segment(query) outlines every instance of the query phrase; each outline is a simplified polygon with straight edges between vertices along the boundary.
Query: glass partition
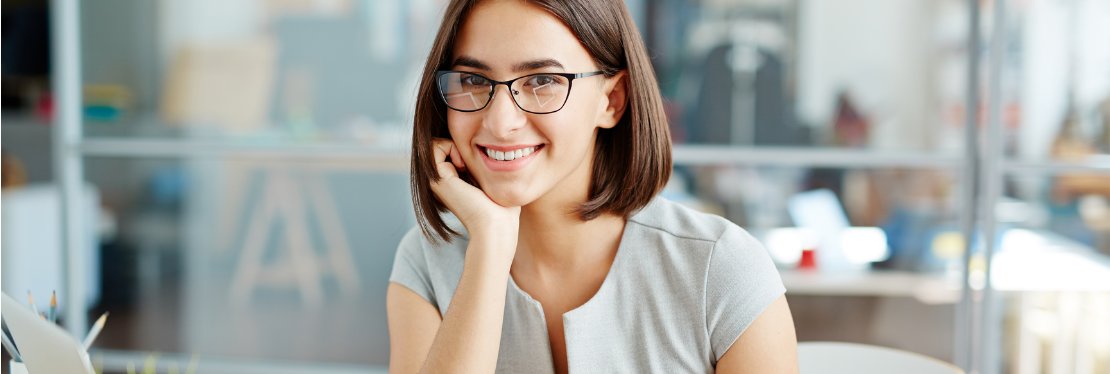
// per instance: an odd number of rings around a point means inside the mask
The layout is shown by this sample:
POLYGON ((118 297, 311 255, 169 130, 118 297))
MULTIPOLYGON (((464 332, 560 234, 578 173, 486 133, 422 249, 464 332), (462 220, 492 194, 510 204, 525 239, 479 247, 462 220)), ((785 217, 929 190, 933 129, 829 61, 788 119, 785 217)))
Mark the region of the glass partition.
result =
MULTIPOLYGON (((892 347, 950 361, 979 373, 1102 372, 1110 368, 1107 315, 1110 191, 1110 59, 1110 6, 1101 0, 970 2, 962 0, 629 0, 661 86, 674 145, 675 171, 663 197, 730 219, 763 241, 781 271, 800 341, 848 341, 892 347)), ((384 294, 397 242, 415 223, 409 195, 408 159, 416 85, 447 0, 99 0, 51 4, 78 4, 80 91, 78 143, 53 150, 54 122, 50 78, 39 59, 10 63, 5 29, 4 142, 6 174, 11 154, 26 170, 24 183, 53 183, 54 167, 70 170, 73 151, 101 206, 87 224, 98 232, 99 300, 90 306, 90 321, 107 311, 112 319, 94 348, 94 360, 109 373, 155 358, 162 372, 200 356, 201 367, 220 372, 325 371, 384 372, 389 356, 384 294)), ((47 2, 24 9, 5 2, 5 16, 46 23, 47 2)))
POLYGON ((97 348, 224 356, 253 359, 323 361, 335 363, 387 365, 389 348, 384 299, 395 248, 404 234, 415 224, 404 160, 399 158, 390 164, 370 162, 309 162, 240 158, 196 160, 148 160, 88 158, 86 168, 88 178, 100 191, 112 230, 105 235, 102 246, 104 291, 101 302, 93 311, 93 317, 109 311, 112 324, 97 341, 97 348))
MULTIPOLYGON (((207 359, 320 362, 382 368, 389 362, 383 296, 397 239, 414 224, 407 182, 407 149, 417 80, 445 1, 104 1, 81 4, 84 153, 87 179, 98 186, 119 230, 102 252, 119 268, 104 269, 105 297, 90 317, 107 310, 122 328, 106 333, 102 347, 109 368, 128 352, 165 351, 187 358, 195 352, 207 359)), ((658 0, 630 4, 640 22, 666 102, 675 145, 676 173, 664 196, 731 219, 763 240, 779 262, 802 340, 838 340, 892 346, 952 361, 953 310, 959 299, 962 249, 958 235, 966 69, 966 11, 959 1, 771 1, 749 2, 658 0), (812 251, 832 239, 841 250, 812 251), (839 225, 819 224, 831 216, 839 225)))
POLYGON ((791 146, 910 151, 959 156, 963 146, 967 59, 967 8, 962 1, 806 1, 784 0, 735 2, 717 1, 662 0, 649 2, 647 40, 654 55, 656 71, 667 102, 675 143, 753 146, 791 146))
POLYGON ((1106 337, 1110 335, 1110 204, 1105 194, 1081 186, 1110 186, 1110 171, 1017 173, 1005 179, 1007 188, 998 206, 998 244, 992 263, 993 310, 985 321, 997 347, 990 353, 998 372, 1033 373, 1068 372, 1096 373, 1110 369, 1110 342, 1106 337))
POLYGON ((257 372, 301 362, 305 370, 384 370, 390 357, 384 300, 396 246, 415 221, 409 191, 407 154, 416 84, 446 1, 282 1, 106 0, 80 3, 84 175, 100 192, 112 235, 102 240, 104 297, 90 312, 90 320, 110 311, 110 326, 97 343, 94 357, 105 370, 122 372, 128 362, 142 367, 148 352, 160 352, 159 368, 172 363, 184 368, 196 354, 203 369, 219 371, 237 367, 257 372))
POLYGON ((92 139, 160 140, 173 139, 237 145, 339 144, 404 149, 411 132, 411 115, 417 82, 445 2, 436 0, 420 1, 176 1, 139 2, 124 0, 105 0, 81 5, 82 73, 84 84, 84 134, 92 139))

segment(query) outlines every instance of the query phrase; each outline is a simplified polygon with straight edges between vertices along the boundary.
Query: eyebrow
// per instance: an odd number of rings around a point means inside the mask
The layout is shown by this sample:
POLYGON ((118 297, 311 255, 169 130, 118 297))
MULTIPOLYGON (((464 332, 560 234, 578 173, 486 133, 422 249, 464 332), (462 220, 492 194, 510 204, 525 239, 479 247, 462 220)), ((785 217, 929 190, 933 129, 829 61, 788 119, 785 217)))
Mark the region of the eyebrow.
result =
MULTIPOLYGON (((512 67, 512 72, 519 72, 538 69, 548 67, 552 67, 565 70, 564 66, 558 60, 547 58, 549 59, 543 59, 527 61, 519 63, 512 67)), ((455 59, 453 66, 468 67, 485 71, 492 71, 489 65, 481 61, 466 55, 462 55, 455 59)))

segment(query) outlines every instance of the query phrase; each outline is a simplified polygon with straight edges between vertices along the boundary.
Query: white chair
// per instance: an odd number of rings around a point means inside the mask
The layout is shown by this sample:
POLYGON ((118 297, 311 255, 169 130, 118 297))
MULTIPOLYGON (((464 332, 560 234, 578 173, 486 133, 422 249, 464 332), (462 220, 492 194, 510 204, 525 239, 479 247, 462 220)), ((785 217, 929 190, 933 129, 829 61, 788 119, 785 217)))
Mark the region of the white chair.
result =
POLYGON ((853 343, 835 342, 800 342, 798 348, 800 374, 839 374, 843 373, 860 374, 886 374, 890 373, 909 374, 964 374, 961 369, 949 363, 923 355, 890 348, 853 343))

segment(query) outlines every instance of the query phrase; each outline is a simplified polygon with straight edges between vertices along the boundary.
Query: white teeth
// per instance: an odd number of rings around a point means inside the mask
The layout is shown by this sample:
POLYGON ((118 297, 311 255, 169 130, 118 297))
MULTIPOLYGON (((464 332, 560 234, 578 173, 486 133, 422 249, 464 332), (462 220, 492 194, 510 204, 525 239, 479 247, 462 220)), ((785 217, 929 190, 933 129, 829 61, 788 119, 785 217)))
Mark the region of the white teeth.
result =
POLYGON ((535 147, 528 147, 505 152, 493 150, 487 148, 486 150, 487 156, 493 159, 500 161, 510 161, 519 158, 527 156, 535 152, 535 147))

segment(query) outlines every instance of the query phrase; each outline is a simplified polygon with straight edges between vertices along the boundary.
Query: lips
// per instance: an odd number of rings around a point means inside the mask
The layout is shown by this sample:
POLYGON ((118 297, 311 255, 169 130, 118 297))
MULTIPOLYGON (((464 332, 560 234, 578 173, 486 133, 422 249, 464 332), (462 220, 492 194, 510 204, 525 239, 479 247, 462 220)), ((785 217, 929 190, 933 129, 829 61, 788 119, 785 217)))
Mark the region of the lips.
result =
POLYGON ((490 145, 488 146, 478 145, 479 150, 483 155, 482 159, 484 164, 492 171, 513 171, 522 169, 533 159, 535 154, 543 150, 544 145, 542 144, 531 146, 498 146, 490 145))
POLYGON ((530 155, 536 150, 536 147, 527 147, 523 148, 519 148, 514 150, 502 151, 494 150, 489 148, 485 148, 485 152, 489 157, 499 161, 510 161, 530 155))

